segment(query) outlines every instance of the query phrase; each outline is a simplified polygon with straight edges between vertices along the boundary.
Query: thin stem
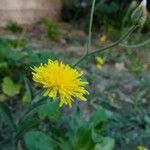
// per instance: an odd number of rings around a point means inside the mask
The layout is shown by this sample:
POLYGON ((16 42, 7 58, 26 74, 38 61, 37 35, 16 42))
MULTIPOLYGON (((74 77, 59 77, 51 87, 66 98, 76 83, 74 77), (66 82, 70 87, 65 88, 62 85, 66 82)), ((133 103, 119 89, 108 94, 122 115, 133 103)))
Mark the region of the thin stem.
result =
POLYGON ((91 48, 91 41, 92 31, 93 17, 94 11, 96 0, 93 0, 92 5, 90 16, 89 30, 88 38, 87 49, 87 54, 91 48))
POLYGON ((144 46, 149 43, 150 43, 150 39, 146 41, 138 44, 132 45, 128 45, 121 43, 119 43, 119 47, 120 46, 127 48, 138 48, 144 46))
POLYGON ((92 55, 99 53, 111 48, 116 46, 120 44, 118 43, 120 43, 130 35, 137 27, 136 25, 132 26, 119 40, 107 46, 94 51, 88 54, 89 56, 92 55))
POLYGON ((78 61, 73 65, 73 67, 77 66, 79 64, 85 59, 89 56, 99 53, 104 52, 104 51, 116 46, 120 44, 118 43, 120 43, 130 35, 137 27, 137 25, 133 25, 119 40, 107 46, 94 51, 89 53, 84 56, 78 61))

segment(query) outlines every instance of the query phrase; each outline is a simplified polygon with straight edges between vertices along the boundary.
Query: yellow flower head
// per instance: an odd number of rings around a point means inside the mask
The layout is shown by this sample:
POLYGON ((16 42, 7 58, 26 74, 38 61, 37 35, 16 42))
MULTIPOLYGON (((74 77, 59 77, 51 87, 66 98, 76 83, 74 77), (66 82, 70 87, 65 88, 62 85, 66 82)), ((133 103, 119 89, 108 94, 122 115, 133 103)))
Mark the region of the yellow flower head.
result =
POLYGON ((103 69, 102 68, 105 63, 105 59, 101 57, 96 57, 96 61, 97 61, 96 67, 99 69, 103 69))
POLYGON ((47 64, 42 64, 38 67, 36 67, 32 68, 33 72, 32 71, 34 81, 41 84, 46 90, 46 91, 44 94, 44 96, 48 96, 54 99, 56 99, 58 96, 60 99, 60 106, 64 105, 69 105, 70 108, 72 106, 73 98, 78 98, 83 101, 87 100, 86 99, 83 95, 88 94, 87 90, 83 87, 88 84, 87 82, 83 82, 81 79, 82 73, 73 68, 72 68, 68 65, 66 65, 61 62, 49 60, 47 64))

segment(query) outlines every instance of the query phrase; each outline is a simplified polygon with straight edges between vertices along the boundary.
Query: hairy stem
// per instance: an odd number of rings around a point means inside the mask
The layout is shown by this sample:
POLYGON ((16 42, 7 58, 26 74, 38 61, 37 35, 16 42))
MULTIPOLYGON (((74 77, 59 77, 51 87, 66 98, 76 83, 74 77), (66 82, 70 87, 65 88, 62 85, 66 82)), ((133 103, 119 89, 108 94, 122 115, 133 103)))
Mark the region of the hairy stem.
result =
POLYGON ((78 65, 89 56, 104 52, 105 51, 118 45, 132 33, 138 26, 136 25, 134 25, 130 28, 129 29, 123 36, 122 35, 120 39, 113 43, 109 45, 107 45, 107 46, 94 51, 89 53, 86 53, 81 59, 76 62, 73 66, 74 67, 78 65))

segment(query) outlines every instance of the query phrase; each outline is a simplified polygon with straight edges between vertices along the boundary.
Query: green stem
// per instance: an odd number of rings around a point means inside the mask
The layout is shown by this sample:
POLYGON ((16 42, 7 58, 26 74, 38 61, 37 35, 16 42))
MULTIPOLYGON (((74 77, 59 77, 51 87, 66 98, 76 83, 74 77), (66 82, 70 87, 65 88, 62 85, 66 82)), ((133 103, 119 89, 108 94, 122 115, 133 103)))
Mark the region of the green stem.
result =
POLYGON ((132 33, 137 27, 137 25, 133 25, 119 40, 107 46, 94 51, 89 53, 87 53, 78 61, 73 65, 73 67, 77 66, 79 64, 88 57, 92 55, 94 55, 98 53, 104 52, 104 51, 114 47, 118 45, 132 33))
POLYGON ((119 43, 119 47, 120 46, 127 48, 138 48, 144 46, 149 43, 150 43, 150 39, 146 41, 139 44, 132 45, 128 45, 121 43, 119 43))
POLYGON ((88 53, 91 48, 91 43, 92 29, 93 19, 94 11, 96 0, 93 0, 92 5, 90 16, 89 30, 88 38, 87 51, 87 55, 88 53))

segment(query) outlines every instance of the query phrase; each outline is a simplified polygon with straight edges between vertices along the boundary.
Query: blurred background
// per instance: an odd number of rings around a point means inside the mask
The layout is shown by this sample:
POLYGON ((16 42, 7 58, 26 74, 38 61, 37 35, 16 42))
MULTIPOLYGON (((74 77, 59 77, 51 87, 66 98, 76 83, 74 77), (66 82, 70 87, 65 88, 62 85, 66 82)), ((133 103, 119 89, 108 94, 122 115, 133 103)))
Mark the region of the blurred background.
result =
MULTIPOLYGON (((34 126, 26 125, 25 131, 19 135, 17 145, 13 140, 14 136, 12 131, 7 124, 5 113, 0 108, 0 150, 15 150, 16 146, 20 150, 26 149, 33 150, 49 150, 53 149, 68 150, 136 150, 150 150, 150 38, 150 1, 148 0, 147 11, 147 20, 143 27, 136 29, 133 34, 123 41, 124 44, 108 50, 101 54, 90 57, 77 67, 84 72, 85 78, 89 83, 88 88, 89 94, 87 102, 76 102, 71 110, 64 106, 63 111, 58 110, 58 106, 53 101, 41 107, 36 114, 32 116, 32 123, 35 118, 41 121, 34 126), (43 137, 40 144, 38 144, 39 137, 43 137), (36 129, 38 133, 35 133, 36 129)), ((31 87, 34 94, 40 89, 39 85, 35 85, 32 81, 31 71, 30 67, 44 63, 49 59, 53 60, 57 59, 65 63, 72 64, 84 55, 88 34, 89 23, 92 0, 12 0, 0 0, 0 96, 0 105, 6 105, 10 109, 9 113, 16 124, 23 111, 27 108, 30 101, 30 90, 27 81, 31 87)), ((92 50, 102 47, 116 41, 122 35, 132 26, 131 15, 142 1, 131 0, 96 0, 93 22, 92 35, 92 50)))

